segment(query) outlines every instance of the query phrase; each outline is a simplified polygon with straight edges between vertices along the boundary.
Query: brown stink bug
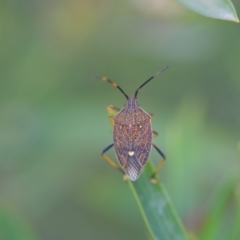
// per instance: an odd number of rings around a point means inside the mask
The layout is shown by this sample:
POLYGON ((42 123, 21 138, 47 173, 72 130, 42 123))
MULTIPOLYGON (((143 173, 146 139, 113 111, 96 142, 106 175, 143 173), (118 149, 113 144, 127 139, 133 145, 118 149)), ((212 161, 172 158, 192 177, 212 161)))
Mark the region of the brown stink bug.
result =
POLYGON ((127 100, 125 106, 121 109, 118 108, 111 105, 108 107, 118 111, 114 116, 110 116, 113 124, 113 144, 111 144, 104 149, 101 154, 104 159, 111 165, 119 170, 123 173, 127 175, 130 180, 135 181, 139 176, 150 155, 151 147, 152 146, 156 149, 163 159, 158 165, 156 169, 151 176, 151 179, 154 179, 156 175, 161 168, 166 159, 162 151, 152 142, 153 134, 157 135, 156 131, 152 131, 151 122, 151 115, 144 111, 138 104, 137 99, 138 91, 144 86, 151 80, 159 74, 168 68, 168 66, 163 69, 155 74, 147 80, 135 91, 135 95, 129 97, 117 84, 106 77, 101 77, 100 80, 109 82, 112 86, 116 87, 123 93, 127 100), (116 156, 121 166, 120 167, 115 163, 105 154, 113 145, 115 149, 116 156))

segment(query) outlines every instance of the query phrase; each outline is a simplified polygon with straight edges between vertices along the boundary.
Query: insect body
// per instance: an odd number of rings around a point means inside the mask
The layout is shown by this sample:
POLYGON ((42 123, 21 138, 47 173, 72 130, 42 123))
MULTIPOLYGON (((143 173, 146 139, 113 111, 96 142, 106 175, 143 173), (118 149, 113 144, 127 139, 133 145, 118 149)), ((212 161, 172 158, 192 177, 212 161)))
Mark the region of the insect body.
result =
POLYGON ((148 159, 150 153, 152 141, 151 116, 142 109, 139 106, 138 102, 134 97, 130 97, 127 102, 123 109, 113 117, 114 126, 113 127, 113 141, 116 154, 120 164, 125 170, 128 177, 132 180, 136 180, 140 173, 142 168, 146 163, 148 159))
POLYGON ((152 175, 151 177, 153 179, 162 166, 165 160, 165 157, 161 150, 153 143, 152 143, 153 133, 151 125, 151 115, 144 111, 139 105, 137 101, 137 95, 139 90, 146 84, 156 76, 168 68, 168 66, 162 70, 158 72, 142 84, 136 91, 134 96, 129 97, 125 93, 116 83, 105 77, 102 77, 101 80, 106 81, 110 83, 115 87, 116 87, 124 94, 127 99, 125 106, 122 109, 112 106, 109 107, 119 111, 116 115, 110 117, 112 121, 113 125, 113 144, 110 145, 103 150, 102 153, 103 158, 114 167, 125 173, 130 180, 135 181, 139 176, 150 155, 151 147, 153 144, 154 147, 162 157, 164 161, 161 161, 152 175), (105 154, 112 146, 114 146, 116 155, 121 167, 116 164, 105 154))

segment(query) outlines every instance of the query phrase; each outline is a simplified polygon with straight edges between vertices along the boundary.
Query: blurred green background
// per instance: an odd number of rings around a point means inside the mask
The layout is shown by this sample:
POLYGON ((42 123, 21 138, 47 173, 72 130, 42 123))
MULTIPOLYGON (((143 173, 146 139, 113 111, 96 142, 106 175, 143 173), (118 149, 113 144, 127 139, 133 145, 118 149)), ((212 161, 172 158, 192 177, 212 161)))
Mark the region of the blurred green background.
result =
MULTIPOLYGON (((138 98, 140 104, 146 111, 154 112, 153 127, 160 135, 154 141, 165 153, 168 160, 159 175, 166 187, 181 218, 189 231, 197 233, 201 228, 208 210, 208 202, 228 171, 239 168, 238 146, 240 129, 240 33, 239 24, 202 17, 171 1, 112 1, 108 0, 96 1, 83 0, 79 1, 13 1, 0 2, 1 75, 0 96, 0 239, 42 239, 46 240, 85 239, 147 239, 148 235, 137 206, 128 185, 122 181, 122 176, 108 165, 100 156, 100 150, 112 142, 111 132, 106 110, 107 105, 123 106, 125 99, 118 90, 105 83, 92 80, 94 76, 105 75, 117 82, 128 94, 132 94, 141 83, 163 67, 170 65, 170 69, 165 72, 140 91, 138 98)), ((152 150, 152 160, 157 164, 160 157, 152 150)), ((237 12, 240 13, 240 2, 234 1, 237 12)), ((108 154, 114 158, 114 151, 108 154)))

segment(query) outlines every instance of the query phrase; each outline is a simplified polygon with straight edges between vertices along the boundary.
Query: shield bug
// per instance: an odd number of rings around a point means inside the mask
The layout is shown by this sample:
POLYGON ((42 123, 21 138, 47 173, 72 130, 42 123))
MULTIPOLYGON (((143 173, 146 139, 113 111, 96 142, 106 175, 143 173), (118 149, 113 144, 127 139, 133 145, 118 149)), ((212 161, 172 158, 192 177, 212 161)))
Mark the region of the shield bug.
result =
POLYGON ((141 85, 135 92, 134 96, 128 96, 118 85, 118 84, 106 77, 100 77, 101 80, 108 82, 113 86, 119 89, 127 99, 126 103, 122 109, 116 107, 112 105, 107 107, 118 112, 113 116, 109 116, 111 121, 113 125, 113 143, 103 149, 101 154, 104 159, 112 166, 128 176, 127 177, 134 182, 139 176, 150 155, 151 147, 152 145, 156 150, 161 155, 162 159, 151 176, 152 180, 161 168, 166 159, 164 153, 152 142, 153 134, 157 135, 156 131, 152 131, 151 120, 151 114, 149 114, 142 109, 137 101, 137 97, 139 90, 155 77, 164 71, 169 67, 167 66, 152 76, 141 85), (120 166, 119 166, 110 158, 105 154, 111 147, 114 147, 117 159, 118 159, 120 166))

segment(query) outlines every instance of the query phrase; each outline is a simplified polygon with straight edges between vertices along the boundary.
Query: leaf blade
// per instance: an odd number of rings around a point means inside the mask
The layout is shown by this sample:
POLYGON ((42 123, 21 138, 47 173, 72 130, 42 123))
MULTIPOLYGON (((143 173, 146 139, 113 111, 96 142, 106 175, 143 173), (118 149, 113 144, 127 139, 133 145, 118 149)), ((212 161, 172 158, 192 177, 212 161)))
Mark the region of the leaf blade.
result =
POLYGON ((202 15, 213 18, 231 21, 235 22, 239 22, 239 20, 235 9, 234 6, 230 0, 180 0, 176 0, 180 3, 184 5, 188 8, 202 15))
POLYGON ((187 235, 181 222, 173 206, 170 198, 165 188, 162 183, 152 184, 150 181, 149 177, 153 171, 152 165, 149 161, 144 170, 138 180, 134 182, 128 181, 130 187, 134 195, 141 212, 142 216, 152 238, 155 239, 168 240, 172 239, 179 240, 187 240, 187 235))

